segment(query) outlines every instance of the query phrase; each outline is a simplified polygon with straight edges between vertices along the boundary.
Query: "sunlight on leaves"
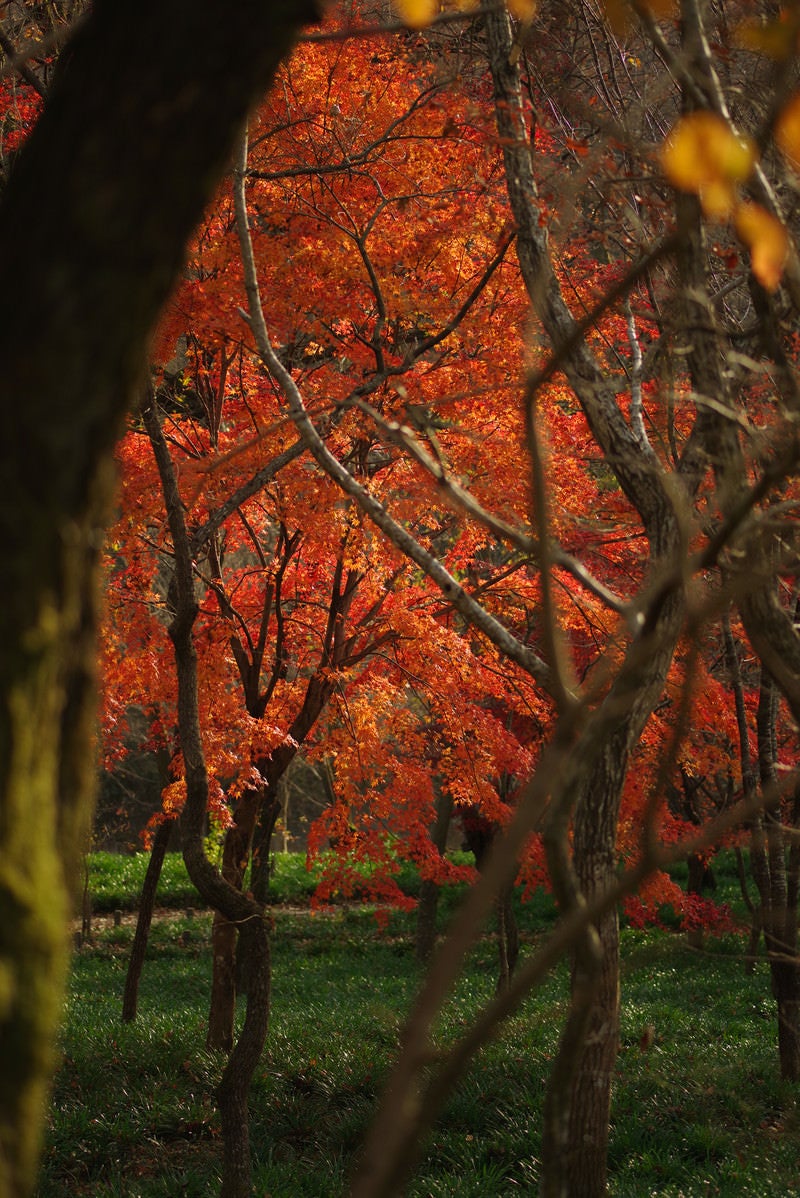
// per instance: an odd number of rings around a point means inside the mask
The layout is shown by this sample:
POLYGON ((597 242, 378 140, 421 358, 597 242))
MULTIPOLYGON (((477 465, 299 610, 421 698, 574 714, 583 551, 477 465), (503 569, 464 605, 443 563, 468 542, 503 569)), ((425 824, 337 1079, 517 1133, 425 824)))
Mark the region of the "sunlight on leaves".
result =
POLYGON ((735 207, 736 201, 736 188, 726 179, 715 179, 702 186, 699 192, 702 207, 706 216, 713 220, 722 221, 729 219, 735 207))
POLYGON ((789 246, 787 231, 778 220, 759 205, 752 203, 743 203, 736 209, 735 224, 737 233, 750 250, 753 272, 764 288, 771 291, 777 289, 787 258, 789 246))

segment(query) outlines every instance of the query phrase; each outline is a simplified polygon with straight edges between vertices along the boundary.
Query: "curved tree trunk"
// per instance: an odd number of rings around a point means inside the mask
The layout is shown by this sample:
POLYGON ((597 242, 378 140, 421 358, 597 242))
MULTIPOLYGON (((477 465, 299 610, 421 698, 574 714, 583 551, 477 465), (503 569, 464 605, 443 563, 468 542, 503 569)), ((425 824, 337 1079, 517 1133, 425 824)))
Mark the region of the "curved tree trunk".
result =
POLYGON ((135 933, 128 964, 122 1007, 122 1022, 132 1022, 137 1016, 138 990, 145 957, 158 886, 167 849, 174 826, 174 819, 165 819, 158 826, 153 841, 140 899, 135 933))
POLYGON ((224 1138, 223 1198, 250 1198, 251 1177, 247 1101, 250 1083, 264 1047, 268 1026, 271 973, 268 929, 262 905, 227 882, 212 865, 205 854, 203 839, 208 798, 208 782, 199 715, 197 660, 193 631, 198 606, 195 598, 192 560, 181 501, 172 464, 152 395, 143 410, 144 423, 151 441, 162 484, 174 552, 175 570, 169 594, 173 614, 168 629, 174 648, 178 685, 178 728, 185 769, 186 798, 181 819, 183 854, 189 876, 207 903, 239 928, 248 943, 254 984, 248 996, 243 1030, 231 1054, 217 1092, 224 1138))

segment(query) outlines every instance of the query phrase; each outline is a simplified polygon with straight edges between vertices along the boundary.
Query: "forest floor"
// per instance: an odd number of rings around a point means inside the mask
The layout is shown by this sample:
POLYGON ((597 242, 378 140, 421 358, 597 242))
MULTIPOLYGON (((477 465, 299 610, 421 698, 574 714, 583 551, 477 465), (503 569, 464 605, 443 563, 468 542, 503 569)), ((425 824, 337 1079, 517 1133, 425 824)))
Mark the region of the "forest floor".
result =
MULTIPOLYGON (((709 938, 700 952, 675 931, 627 929, 623 934, 623 1018, 609 1154, 611 1198, 800 1195, 800 1121, 795 1090, 778 1079, 775 1014, 765 962, 745 976, 742 937, 709 938)), ((153 924, 135 1024, 121 1025, 120 1007, 135 916, 127 910, 115 927, 114 905, 93 919, 92 939, 75 952, 63 1040, 63 1062, 56 1081, 39 1198, 81 1195, 97 1198, 204 1198, 217 1192, 221 1149, 214 1093, 224 1061, 204 1048, 210 981, 210 913, 197 909, 189 916, 168 884, 153 924)), ((395 912, 382 930, 371 913, 355 904, 314 915, 299 894, 286 893, 287 904, 277 908, 273 936, 273 1000, 267 1049, 253 1087, 251 1106, 255 1193, 260 1198, 337 1198, 347 1192, 347 1181, 421 971, 413 958, 413 916, 395 912)), ((567 970, 555 972, 478 1058, 455 1092, 423 1151, 407 1198, 496 1198, 537 1193, 542 1096, 566 1006, 567 970)), ((494 989, 497 949, 489 936, 477 946, 436 1034, 442 1046, 456 1036, 494 989)), ((521 912, 525 952, 539 943, 551 919, 545 902, 521 912)))

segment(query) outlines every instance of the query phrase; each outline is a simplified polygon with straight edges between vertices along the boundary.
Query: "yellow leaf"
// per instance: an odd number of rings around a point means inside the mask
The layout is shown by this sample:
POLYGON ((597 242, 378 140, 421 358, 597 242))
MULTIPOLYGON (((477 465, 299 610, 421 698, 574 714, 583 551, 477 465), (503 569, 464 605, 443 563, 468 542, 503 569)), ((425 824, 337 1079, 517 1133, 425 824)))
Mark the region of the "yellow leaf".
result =
POLYGON ((736 202, 736 192, 734 186, 725 179, 711 181, 699 188, 699 195, 702 207, 706 216, 713 220, 721 221, 726 220, 732 215, 736 202))
POLYGON ((751 254, 753 272, 764 288, 771 291, 778 287, 787 258, 789 245, 787 232, 781 222, 759 205, 750 202, 739 205, 735 217, 735 227, 740 238, 747 246, 751 254))
POLYGON ((751 141, 736 134, 724 119, 709 111, 696 111, 680 119, 669 134, 662 149, 661 158, 663 170, 675 187, 690 192, 699 193, 708 186, 743 181, 749 176, 756 159, 755 146, 751 141))
POLYGON ((775 140, 783 153, 793 166, 800 169, 800 93, 796 93, 784 107, 777 119, 775 126, 775 140))
POLYGON ((784 61, 793 54, 797 42, 798 26, 796 17, 788 19, 782 18, 765 23, 746 21, 735 31, 735 41, 746 49, 762 53, 777 61, 784 61))
POLYGON ((521 21, 530 22, 536 14, 538 4, 538 0, 506 0, 508 10, 513 17, 521 21))
POLYGON ((408 27, 414 29, 421 29, 430 25, 440 9, 437 0, 394 0, 394 5, 400 19, 408 27))

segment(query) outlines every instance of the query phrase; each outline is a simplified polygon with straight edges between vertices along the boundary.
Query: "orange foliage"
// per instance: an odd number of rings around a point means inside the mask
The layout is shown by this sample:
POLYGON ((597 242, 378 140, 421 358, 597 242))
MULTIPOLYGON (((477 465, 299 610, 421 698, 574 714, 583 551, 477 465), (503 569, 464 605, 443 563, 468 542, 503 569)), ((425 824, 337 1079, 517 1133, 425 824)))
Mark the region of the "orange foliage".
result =
MULTIPOLYGON (((500 826, 507 821, 515 791, 533 769, 553 716, 549 700, 526 675, 453 614, 438 590, 378 534, 307 456, 299 455, 237 505, 225 505, 296 438, 280 397, 259 360, 242 310, 246 301, 229 184, 222 188, 195 239, 185 273, 155 339, 154 377, 196 552, 201 710, 212 787, 228 812, 246 790, 259 787, 275 754, 297 748, 327 764, 336 796, 310 833, 312 858, 334 843, 318 897, 368 892, 383 901, 404 902, 395 880, 400 857, 412 858, 425 877, 444 876, 448 868, 429 843, 437 785, 460 806, 476 805, 500 826), (314 694, 324 696, 319 713, 306 720, 314 694)), ((530 530, 530 483, 518 386, 523 371, 543 355, 529 340, 528 308, 512 250, 505 251, 509 227, 500 149, 492 134, 491 100, 484 77, 466 62, 441 60, 412 33, 399 45, 380 40, 309 43, 298 49, 251 125, 248 188, 251 227, 270 337, 337 456, 517 637, 538 644, 542 594, 536 569, 521 552, 501 546, 481 523, 450 508, 430 475, 372 422, 363 405, 409 431, 483 505, 519 529, 530 530)), ((175 687, 166 635, 170 550, 160 490, 147 439, 134 420, 119 448, 120 511, 109 541, 109 598, 103 647, 103 736, 108 761, 123 751, 128 706, 147 712, 153 740, 174 749, 175 687)), ((549 467, 551 528, 562 546, 624 599, 641 587, 646 563, 640 523, 598 452, 585 418, 559 375, 539 397, 539 414, 549 467)), ((555 572, 562 629, 579 678, 601 677, 600 662, 622 654, 628 634, 622 621, 564 571, 555 572)), ((675 759, 675 786, 681 769, 713 779, 726 773, 736 744, 729 695, 709 664, 700 663, 689 738, 675 759)), ((618 850, 624 859, 635 855, 649 792, 684 679, 679 658, 670 692, 645 733, 624 797, 618 850)), ((570 247, 572 292, 586 305, 620 276, 577 234, 570 247)), ((653 442, 664 460, 689 427, 679 403, 669 414, 655 383, 642 388, 653 442)), ((625 318, 611 310, 591 335, 626 390, 631 349, 625 318)), ((662 804, 660 834, 671 840, 685 833, 687 821, 662 804)), ((533 840, 522 873, 532 885, 542 879, 541 847, 533 840)), ((645 906, 676 895, 662 877, 652 884, 645 906)), ((180 775, 165 790, 165 807, 180 802, 180 775)), ((649 300, 642 296, 638 330, 648 335, 649 300)), ((549 137, 539 130, 536 153, 551 153, 549 137)))

